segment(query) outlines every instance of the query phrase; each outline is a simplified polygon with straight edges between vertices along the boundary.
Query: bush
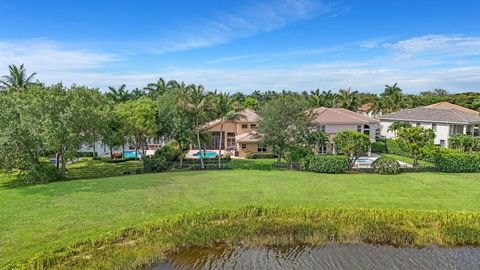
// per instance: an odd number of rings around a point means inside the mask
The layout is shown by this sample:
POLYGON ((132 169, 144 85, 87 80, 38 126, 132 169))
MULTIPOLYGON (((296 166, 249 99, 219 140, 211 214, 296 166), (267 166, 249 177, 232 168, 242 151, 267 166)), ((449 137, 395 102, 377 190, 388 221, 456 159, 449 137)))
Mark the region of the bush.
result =
POLYGON ((144 171, 149 173, 152 172, 162 172, 167 170, 168 166, 168 165, 164 157, 158 156, 155 156, 151 157, 145 157, 143 160, 144 171))
POLYGON ((308 156, 301 160, 301 167, 307 171, 318 173, 343 173, 347 170, 349 164, 348 157, 340 155, 322 155, 316 156, 312 155, 308 156))
POLYGON ((20 181, 27 184, 32 184, 45 183, 62 180, 64 178, 60 171, 56 167, 49 163, 42 162, 40 163, 32 164, 30 169, 24 173, 23 173, 18 176, 20 181))
POLYGON ((449 153, 447 154, 442 154, 437 157, 437 165, 441 171, 446 172, 453 172, 457 173, 462 172, 480 172, 480 154, 455 153, 449 153))
POLYGON ((377 141, 371 144, 371 149, 373 153, 387 153, 387 149, 386 142, 384 141, 377 141))
POLYGON ((170 164, 179 159, 182 152, 177 142, 173 141, 172 141, 155 151, 155 156, 158 157, 163 157, 165 161, 169 164, 170 164))
POLYGON ((250 152, 246 154, 246 159, 267 159, 274 158, 277 156, 270 152, 250 152))
POLYGON ((385 143, 387 152, 390 154, 393 154, 402 156, 412 158, 412 155, 402 150, 398 144, 394 139, 386 139, 385 143))
POLYGON ((375 172, 379 174, 391 175, 400 173, 400 167, 399 163, 395 159, 387 157, 380 157, 373 162, 371 166, 374 171, 375 172))
POLYGON ((458 153, 456 150, 445 148, 436 145, 432 145, 432 146, 423 147, 421 151, 421 159, 428 162, 435 163, 436 165, 439 156, 444 154, 457 153, 458 153))

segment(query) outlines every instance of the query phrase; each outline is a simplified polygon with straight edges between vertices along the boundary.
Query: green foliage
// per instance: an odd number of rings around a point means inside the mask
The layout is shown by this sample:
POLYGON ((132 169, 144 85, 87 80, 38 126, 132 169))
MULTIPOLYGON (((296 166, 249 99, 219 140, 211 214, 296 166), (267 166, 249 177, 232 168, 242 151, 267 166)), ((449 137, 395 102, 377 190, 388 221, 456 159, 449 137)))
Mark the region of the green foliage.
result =
POLYGON ((480 172, 480 154, 454 153, 449 153, 447 154, 442 154, 438 156, 436 160, 437 164, 441 171, 446 172, 453 172, 457 173, 462 172, 480 172))
POLYGON ((246 154, 246 159, 269 159, 277 157, 271 152, 250 152, 246 154))
POLYGON ((155 151, 155 157, 163 157, 163 158, 168 164, 172 164, 173 162, 178 160, 182 154, 182 152, 180 149, 179 145, 176 141, 172 141, 170 142, 159 149, 155 151))
POLYGON ((18 178, 21 183, 26 184, 38 184, 45 183, 62 180, 64 179, 64 177, 57 168, 49 163, 44 162, 35 163, 30 165, 31 167, 23 173, 19 174, 18 178))
POLYGON ((330 173, 334 174, 343 173, 349 169, 349 161, 346 156, 338 155, 319 155, 317 156, 311 155, 302 159, 301 162, 302 168, 307 171, 318 173, 330 173))
POLYGON ((377 141, 371 144, 371 149, 373 153, 387 153, 387 150, 386 141, 381 141, 377 140, 377 141))
POLYGON ((309 133, 307 139, 308 143, 313 150, 315 152, 313 153, 318 155, 320 151, 320 148, 327 145, 328 141, 328 137, 326 133, 321 131, 314 131, 309 133))
POLYGON ((400 173, 400 166, 397 160, 387 157, 381 157, 377 159, 371 164, 372 169, 377 173, 382 174, 391 175, 400 173))
POLYGON ((433 145, 433 141, 435 137, 435 132, 431 129, 426 129, 422 127, 410 127, 408 128, 403 128, 398 131, 397 137, 396 141, 401 150, 410 154, 413 159, 413 165, 414 167, 418 166, 418 161, 421 156, 421 149, 427 146, 433 145))
POLYGON ((164 157, 162 156, 155 156, 151 157, 144 157, 143 160, 144 171, 149 173, 154 172, 162 172, 167 170, 168 168, 168 164, 164 157))
POLYGON ((292 145, 294 146, 289 146, 285 152, 285 159, 290 162, 297 162, 306 157, 313 154, 311 150, 308 148, 304 146, 300 145, 292 145))
POLYGON ((371 145, 370 138, 366 135, 362 133, 348 130, 344 130, 336 134, 333 140, 335 143, 336 147, 339 152, 345 153, 348 157, 349 164, 348 169, 351 171, 355 162, 358 157, 364 154, 369 151, 369 146, 371 145))
POLYGON ((480 217, 478 213, 389 209, 330 209, 298 207, 294 208, 266 207, 244 207, 237 209, 214 209, 191 214, 185 214, 101 235, 73 245, 44 252, 10 267, 17 270, 29 269, 82 269, 99 268, 103 269, 132 268, 163 261, 167 252, 181 246, 192 246, 205 247, 212 246, 219 242, 232 246, 238 245, 247 246, 293 245, 297 244, 320 245, 331 242, 352 243, 364 242, 376 245, 391 245, 397 247, 423 247, 427 245, 447 245, 451 246, 478 245, 480 228, 477 221, 480 217))
POLYGON ((470 135, 461 134, 457 134, 455 135, 450 137, 449 140, 450 147, 458 150, 464 152, 471 152, 478 147, 480 147, 480 145, 478 145, 479 139, 474 137, 470 135))
POLYGON ((435 145, 427 145, 421 149, 421 159, 428 162, 433 163, 437 163, 438 157, 441 155, 453 153, 458 153, 456 150, 445 148, 435 145))
POLYGON ((258 126, 258 131, 261 135, 262 133, 261 142, 272 147, 274 152, 279 153, 278 163, 292 141, 296 144, 306 144, 309 130, 312 125, 312 113, 304 113, 308 107, 308 104, 305 100, 299 99, 291 95, 285 95, 273 99, 267 102, 258 112, 260 119, 258 126))

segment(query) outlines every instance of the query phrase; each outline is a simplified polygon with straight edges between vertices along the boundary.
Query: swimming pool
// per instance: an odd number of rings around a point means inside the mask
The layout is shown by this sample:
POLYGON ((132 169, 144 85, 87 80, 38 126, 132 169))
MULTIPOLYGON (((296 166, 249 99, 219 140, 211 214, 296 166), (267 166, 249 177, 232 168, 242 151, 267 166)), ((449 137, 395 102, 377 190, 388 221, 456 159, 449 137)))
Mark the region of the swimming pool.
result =
POLYGON ((215 152, 207 151, 205 152, 202 151, 198 152, 192 155, 195 157, 199 158, 200 156, 204 158, 214 158, 218 156, 219 155, 215 152))
POLYGON ((135 150, 126 150, 128 151, 124 151, 123 155, 124 156, 122 157, 126 159, 139 157, 139 159, 142 155, 140 150, 137 151, 138 153, 136 156, 136 152, 135 150))
POLYGON ((369 165, 375 161, 378 157, 359 157, 355 162, 356 165, 369 165))

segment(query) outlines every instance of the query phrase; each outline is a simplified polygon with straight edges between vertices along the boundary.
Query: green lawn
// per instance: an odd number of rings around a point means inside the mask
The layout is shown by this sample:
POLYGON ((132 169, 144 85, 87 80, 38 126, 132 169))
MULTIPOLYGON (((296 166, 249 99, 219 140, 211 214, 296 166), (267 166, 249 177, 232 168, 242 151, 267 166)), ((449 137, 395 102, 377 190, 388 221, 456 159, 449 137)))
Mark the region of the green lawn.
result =
MULTIPOLYGON (((413 164, 413 159, 411 158, 393 154, 381 154, 381 156, 389 157, 395 159, 399 161, 404 162, 411 165, 413 164)), ((426 161, 420 160, 418 162, 421 168, 422 167, 433 167, 436 165, 434 164, 426 161)))
MULTIPOLYGON (((243 161, 235 160, 229 164, 235 170, 215 171, 194 171, 139 175, 59 182, 49 184, 9 188, 0 188, 0 265, 27 258, 37 252, 50 248, 63 246, 98 234, 175 214, 213 208, 231 208, 249 205, 263 205, 337 207, 390 208, 466 210, 480 211, 480 174, 408 173, 392 176, 386 176, 371 174, 353 174, 331 175, 283 170, 271 170, 272 160, 243 161)), ((90 171, 89 167, 83 167, 77 164, 69 170, 71 175, 76 170, 90 171)), ((98 166, 94 169, 99 175, 105 169, 98 166)))

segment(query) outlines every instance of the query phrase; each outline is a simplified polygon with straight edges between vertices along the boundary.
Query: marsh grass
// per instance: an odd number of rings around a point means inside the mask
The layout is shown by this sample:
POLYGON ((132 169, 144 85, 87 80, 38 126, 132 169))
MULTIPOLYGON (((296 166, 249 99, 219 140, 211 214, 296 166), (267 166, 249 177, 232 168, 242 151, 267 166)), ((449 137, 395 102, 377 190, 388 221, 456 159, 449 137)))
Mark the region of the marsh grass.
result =
POLYGON ((166 252, 182 247, 192 246, 209 247, 220 244, 232 246, 264 246, 297 244, 320 245, 330 242, 353 243, 365 242, 372 244, 391 245, 397 247, 422 247, 428 245, 451 246, 480 245, 480 212, 458 212, 391 209, 356 209, 314 208, 246 207, 233 210, 209 210, 191 214, 185 214, 131 228, 126 228, 114 233, 105 234, 71 246, 54 250, 40 254, 20 264, 9 267, 14 269, 141 269, 164 260, 166 252))

